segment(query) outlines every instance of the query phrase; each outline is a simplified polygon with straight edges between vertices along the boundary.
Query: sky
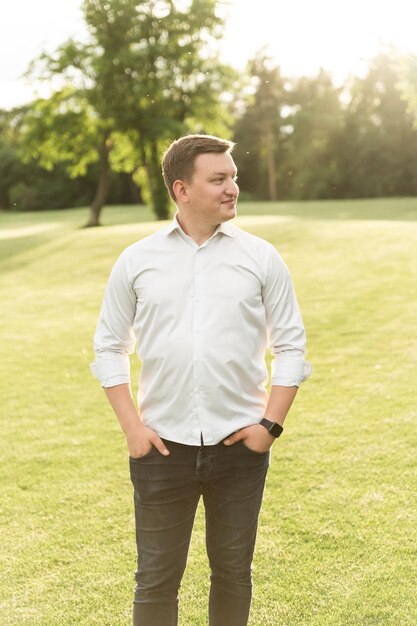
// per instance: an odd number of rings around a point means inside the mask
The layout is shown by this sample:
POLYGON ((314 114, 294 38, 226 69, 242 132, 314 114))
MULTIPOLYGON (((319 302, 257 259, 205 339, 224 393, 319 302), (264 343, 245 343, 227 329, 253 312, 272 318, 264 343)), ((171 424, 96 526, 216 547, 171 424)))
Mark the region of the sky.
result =
MULTIPOLYGON (((417 0, 286 0, 226 0, 228 19, 221 47, 223 60, 240 69, 244 68, 247 60, 264 45, 268 46, 268 51, 286 75, 316 74, 321 67, 333 73, 336 82, 340 82, 350 73, 364 73, 368 61, 385 44, 393 44, 405 51, 417 52, 417 38, 414 33, 417 22, 417 0)), ((9 0, 3 9, 0 24, 0 108, 9 108, 26 102, 34 96, 33 85, 22 77, 32 59, 45 50, 51 52, 69 37, 84 38, 85 34, 80 6, 82 0, 9 0)))

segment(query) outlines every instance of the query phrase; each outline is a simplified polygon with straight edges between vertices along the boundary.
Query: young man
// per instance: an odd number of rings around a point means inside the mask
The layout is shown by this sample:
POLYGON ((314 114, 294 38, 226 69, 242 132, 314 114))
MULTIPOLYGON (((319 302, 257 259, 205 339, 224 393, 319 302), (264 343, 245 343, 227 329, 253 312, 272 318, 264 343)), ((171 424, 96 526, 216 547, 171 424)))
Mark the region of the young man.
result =
POLYGON ((209 605, 209 626, 246 626, 251 602, 251 569, 258 519, 271 446, 282 431, 282 425, 301 383, 311 372, 305 359, 305 333, 288 270, 272 245, 228 223, 235 217, 238 192, 236 167, 231 155, 234 143, 212 136, 190 135, 173 142, 164 155, 162 166, 165 183, 178 209, 171 224, 125 249, 117 261, 109 278, 95 336, 96 360, 91 369, 101 383, 126 435, 134 494, 138 562, 133 613, 133 626, 176 626, 178 618, 178 591, 185 567, 197 503, 203 496, 206 520, 206 542, 211 574, 209 605), (130 389, 129 356, 136 345, 137 354, 142 364, 136 409, 130 389), (267 346, 273 354, 270 396, 265 390, 268 374, 264 359, 267 346))

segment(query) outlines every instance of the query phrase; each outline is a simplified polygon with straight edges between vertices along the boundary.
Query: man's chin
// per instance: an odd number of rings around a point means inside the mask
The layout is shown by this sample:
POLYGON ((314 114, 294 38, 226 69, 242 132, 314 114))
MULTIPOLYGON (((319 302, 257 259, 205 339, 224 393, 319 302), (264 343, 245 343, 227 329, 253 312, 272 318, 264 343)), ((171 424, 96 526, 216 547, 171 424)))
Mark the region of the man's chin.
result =
POLYGON ((237 213, 237 209, 236 204, 231 205, 229 206, 225 203, 223 206, 224 221, 227 221, 234 218, 235 217, 237 213))

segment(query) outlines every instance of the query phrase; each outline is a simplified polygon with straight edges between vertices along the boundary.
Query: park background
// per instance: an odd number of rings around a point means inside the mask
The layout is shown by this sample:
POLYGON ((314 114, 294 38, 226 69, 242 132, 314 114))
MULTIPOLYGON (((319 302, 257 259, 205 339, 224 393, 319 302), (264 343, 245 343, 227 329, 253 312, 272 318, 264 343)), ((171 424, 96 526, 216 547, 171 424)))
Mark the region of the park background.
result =
MULTIPOLYGON (((32 51, 27 76, 0 93, 0 146, 1 450, 1 553, 0 623, 7 625, 122 626, 129 623, 135 553, 133 509, 125 445, 116 420, 87 368, 92 360, 92 338, 106 280, 114 260, 124 247, 161 227, 174 211, 160 177, 160 154, 173 138, 189 132, 217 133, 234 139, 241 191, 236 224, 274 244, 290 267, 307 330, 314 375, 302 388, 287 422, 285 436, 274 446, 255 560, 252 626, 416 625, 416 517, 417 231, 417 51, 408 35, 416 13, 410 2, 356 3, 338 13, 329 2, 285 4, 259 1, 255 16, 252 3, 89 0, 73 4, 81 11, 74 26, 62 4, 38 4, 37 20, 52 36, 40 48, 30 41, 38 25, 28 3, 19 1, 9 15, 10 46, 32 51)), ((204 521, 200 510, 181 596, 181 626, 205 626, 208 571, 204 551, 204 521)), ((3 50, 2 71, 14 62, 3 50)), ((132 358, 133 380, 140 371, 132 358)))

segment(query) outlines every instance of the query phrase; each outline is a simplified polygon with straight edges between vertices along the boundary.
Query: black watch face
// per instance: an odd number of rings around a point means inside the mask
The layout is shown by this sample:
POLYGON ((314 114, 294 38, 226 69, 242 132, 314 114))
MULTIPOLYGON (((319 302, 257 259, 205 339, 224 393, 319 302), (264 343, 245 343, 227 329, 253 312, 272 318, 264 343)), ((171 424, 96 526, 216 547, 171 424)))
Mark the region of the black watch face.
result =
POLYGON ((278 437, 280 436, 283 430, 283 429, 280 425, 275 423, 270 429, 270 432, 273 436, 278 437))

